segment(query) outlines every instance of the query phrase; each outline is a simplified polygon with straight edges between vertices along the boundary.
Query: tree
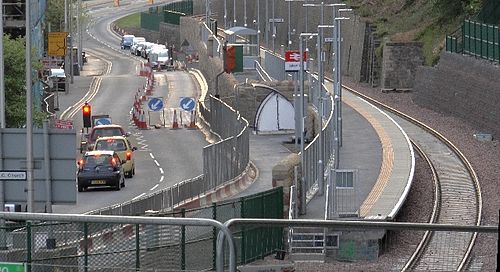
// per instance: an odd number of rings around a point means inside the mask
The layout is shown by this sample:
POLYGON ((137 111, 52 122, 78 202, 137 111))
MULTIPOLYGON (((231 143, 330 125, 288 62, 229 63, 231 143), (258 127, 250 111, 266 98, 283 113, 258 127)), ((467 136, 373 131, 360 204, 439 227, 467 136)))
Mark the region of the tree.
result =
MULTIPOLYGON (((5 87, 6 119, 6 127, 23 127, 26 123, 26 113, 25 62, 25 41, 24 37, 12 38, 8 35, 4 35, 3 40, 4 48, 3 52, 4 62, 4 83, 5 87)), ((34 124, 40 125, 42 120, 45 119, 45 114, 37 111, 33 111, 34 124)), ((38 59, 33 58, 32 65, 34 74, 35 76, 38 69, 40 69, 40 63, 38 59)), ((38 80, 34 75, 33 80, 38 80)))

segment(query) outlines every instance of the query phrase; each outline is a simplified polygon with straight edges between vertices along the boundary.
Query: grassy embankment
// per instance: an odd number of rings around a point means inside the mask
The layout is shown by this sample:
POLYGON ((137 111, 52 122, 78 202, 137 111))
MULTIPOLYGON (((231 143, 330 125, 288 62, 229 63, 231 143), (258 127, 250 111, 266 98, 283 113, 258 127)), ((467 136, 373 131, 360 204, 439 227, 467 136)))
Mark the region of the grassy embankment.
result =
POLYGON ((422 0, 347 0, 348 4, 355 8, 357 13, 369 22, 374 23, 377 27, 376 34, 384 41, 398 41, 403 42, 418 41, 423 43, 423 51, 426 65, 431 65, 436 64, 439 59, 439 55, 445 45, 445 36, 454 32, 461 24, 466 15, 460 14, 456 16, 449 16, 444 14, 442 9, 436 8, 436 1, 422 0))
POLYGON ((115 22, 116 26, 117 26, 120 28, 136 28, 140 27, 140 13, 135 13, 121 18, 116 21, 115 22))

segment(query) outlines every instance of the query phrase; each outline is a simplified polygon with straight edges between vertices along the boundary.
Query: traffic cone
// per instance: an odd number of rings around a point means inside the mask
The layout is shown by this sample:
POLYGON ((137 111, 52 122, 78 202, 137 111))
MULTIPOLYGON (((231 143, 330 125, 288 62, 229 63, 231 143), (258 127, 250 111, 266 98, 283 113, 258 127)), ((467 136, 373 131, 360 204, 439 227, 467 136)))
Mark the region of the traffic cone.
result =
POLYGON ((147 129, 148 127, 146 122, 145 117, 144 111, 141 112, 140 120, 140 124, 139 129, 147 129))
POLYGON ((174 112, 173 119, 172 128, 170 129, 179 129, 179 126, 177 120, 177 116, 176 111, 174 108, 174 112))
POLYGON ((195 111, 191 111, 190 123, 188 127, 188 129, 197 129, 196 122, 196 116, 195 111))

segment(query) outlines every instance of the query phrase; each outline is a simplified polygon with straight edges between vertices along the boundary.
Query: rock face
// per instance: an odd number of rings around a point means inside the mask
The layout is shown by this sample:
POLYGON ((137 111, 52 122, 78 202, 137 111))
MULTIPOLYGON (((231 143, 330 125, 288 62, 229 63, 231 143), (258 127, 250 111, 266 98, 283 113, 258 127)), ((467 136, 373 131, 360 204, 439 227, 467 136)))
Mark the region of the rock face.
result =
POLYGON ((496 137, 500 137, 500 111, 498 106, 500 103, 500 71, 499 67, 487 61, 457 54, 442 53, 439 63, 436 67, 421 67, 417 68, 415 91, 412 96, 415 103, 419 105, 447 115, 449 114, 462 119, 473 125, 481 132, 492 133, 496 137))

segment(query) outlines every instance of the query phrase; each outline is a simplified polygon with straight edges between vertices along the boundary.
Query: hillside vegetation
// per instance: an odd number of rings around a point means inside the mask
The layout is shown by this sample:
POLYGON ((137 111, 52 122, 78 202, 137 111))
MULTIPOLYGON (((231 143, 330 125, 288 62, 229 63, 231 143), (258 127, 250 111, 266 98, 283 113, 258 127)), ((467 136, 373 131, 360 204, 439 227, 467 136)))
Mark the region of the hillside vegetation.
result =
POLYGON ((445 45, 444 43, 446 34, 450 34, 459 28, 463 20, 472 16, 478 13, 483 3, 483 0, 347 0, 346 2, 357 11, 358 14, 377 26, 376 34, 383 40, 398 41, 419 41, 423 43, 424 56, 426 65, 432 65, 436 63, 439 58, 439 54, 445 45))

